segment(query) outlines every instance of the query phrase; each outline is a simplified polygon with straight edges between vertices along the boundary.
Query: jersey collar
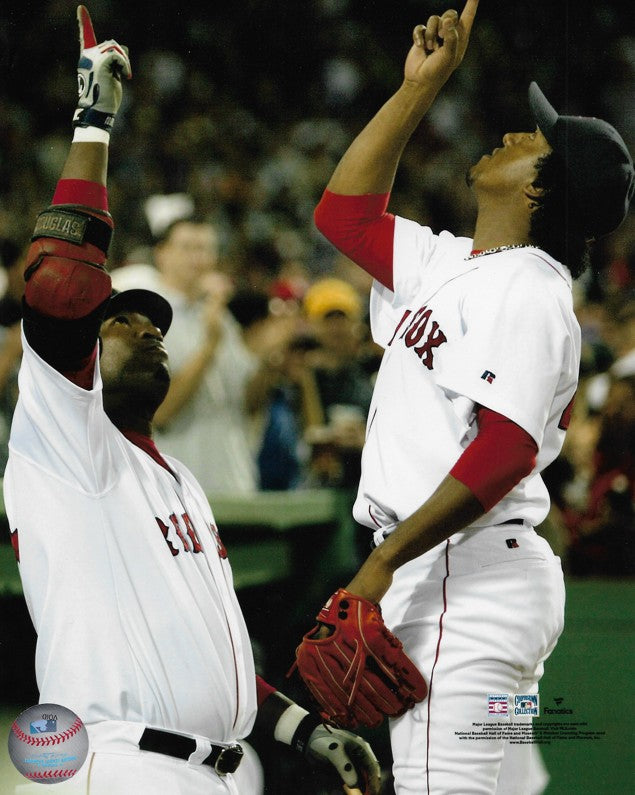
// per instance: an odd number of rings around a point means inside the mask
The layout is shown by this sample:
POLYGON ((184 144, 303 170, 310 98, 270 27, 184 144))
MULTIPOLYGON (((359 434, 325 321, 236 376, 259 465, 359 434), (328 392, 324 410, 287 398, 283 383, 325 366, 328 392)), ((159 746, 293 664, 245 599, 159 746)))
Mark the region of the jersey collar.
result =
POLYGON ((169 472, 176 478, 175 474, 158 450, 153 440, 149 437, 136 431, 128 429, 120 429, 125 438, 133 444, 145 452, 157 463, 169 472))

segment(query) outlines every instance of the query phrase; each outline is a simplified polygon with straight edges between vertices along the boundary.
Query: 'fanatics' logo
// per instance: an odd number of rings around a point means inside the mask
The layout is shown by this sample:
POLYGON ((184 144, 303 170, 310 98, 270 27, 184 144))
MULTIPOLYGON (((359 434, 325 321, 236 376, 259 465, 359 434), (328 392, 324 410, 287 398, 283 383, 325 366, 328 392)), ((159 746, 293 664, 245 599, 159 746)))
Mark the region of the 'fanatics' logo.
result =
POLYGON ((481 380, 486 380, 489 384, 493 383, 493 382, 496 377, 496 375, 492 372, 488 370, 485 370, 481 376, 481 380))

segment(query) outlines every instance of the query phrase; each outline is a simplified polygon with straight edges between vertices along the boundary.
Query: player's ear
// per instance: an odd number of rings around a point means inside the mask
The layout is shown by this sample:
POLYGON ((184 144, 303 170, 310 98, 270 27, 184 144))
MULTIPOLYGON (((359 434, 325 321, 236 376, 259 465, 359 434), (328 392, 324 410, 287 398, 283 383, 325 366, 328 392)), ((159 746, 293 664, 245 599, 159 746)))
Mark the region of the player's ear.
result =
POLYGON ((541 205, 541 200, 545 193, 544 188, 538 187, 534 183, 530 183, 524 187, 524 195, 529 209, 533 210, 541 205))

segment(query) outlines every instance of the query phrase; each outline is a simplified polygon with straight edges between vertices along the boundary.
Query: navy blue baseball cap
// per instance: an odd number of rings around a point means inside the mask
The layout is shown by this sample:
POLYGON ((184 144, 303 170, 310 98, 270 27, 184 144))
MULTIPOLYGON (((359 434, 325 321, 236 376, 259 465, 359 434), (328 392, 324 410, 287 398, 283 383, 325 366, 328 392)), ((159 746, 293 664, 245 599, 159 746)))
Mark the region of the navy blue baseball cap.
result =
POLYGON ((626 217, 635 188, 635 174, 632 158, 621 136, 609 123, 593 117, 561 116, 556 112, 536 83, 532 82, 529 87, 529 104, 536 123, 553 150, 564 160, 569 182, 569 194, 584 231, 592 238, 598 238, 615 230, 626 217))
POLYGON ((154 325, 160 330, 163 336, 167 334, 173 318, 173 311, 169 302, 156 292, 144 289, 129 289, 122 291, 114 290, 108 303, 104 319, 108 319, 121 312, 136 312, 149 318, 154 325))

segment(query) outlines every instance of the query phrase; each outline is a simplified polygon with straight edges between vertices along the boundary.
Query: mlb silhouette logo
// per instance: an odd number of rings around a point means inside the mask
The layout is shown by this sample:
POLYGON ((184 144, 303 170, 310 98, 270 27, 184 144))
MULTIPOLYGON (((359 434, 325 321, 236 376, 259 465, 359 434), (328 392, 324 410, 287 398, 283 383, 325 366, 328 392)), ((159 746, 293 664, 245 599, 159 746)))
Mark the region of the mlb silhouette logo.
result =
POLYGON ((539 712, 539 698, 538 694, 523 694, 514 696, 514 715, 538 716, 539 712))
POLYGON ((491 385, 496 377, 494 373, 488 370, 485 370, 481 376, 481 380, 486 380, 488 384, 489 382, 491 385))
POLYGON ((52 732, 57 732, 57 721, 54 719, 43 719, 38 721, 32 722, 30 724, 30 733, 34 734, 52 732))

